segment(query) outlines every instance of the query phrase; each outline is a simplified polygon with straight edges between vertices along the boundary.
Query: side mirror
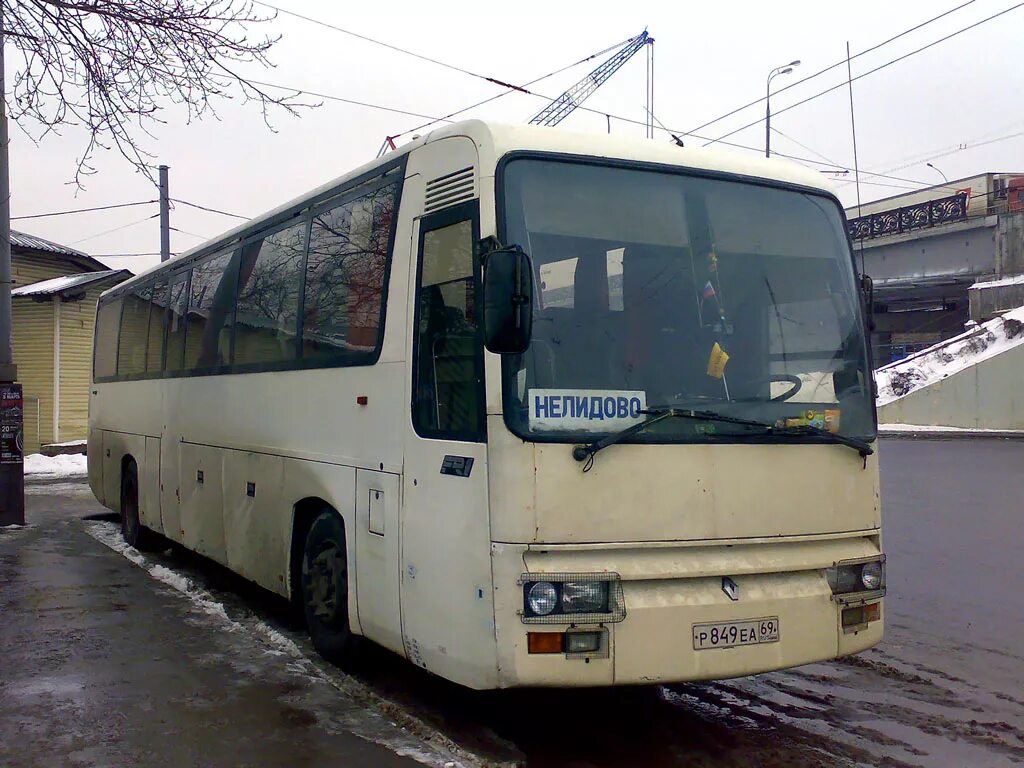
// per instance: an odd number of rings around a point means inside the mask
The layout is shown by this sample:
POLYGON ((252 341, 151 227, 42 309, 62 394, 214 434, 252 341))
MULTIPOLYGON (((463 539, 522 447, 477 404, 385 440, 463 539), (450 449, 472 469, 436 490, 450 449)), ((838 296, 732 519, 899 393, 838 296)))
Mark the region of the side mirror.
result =
POLYGON ((533 272, 531 259, 518 245, 488 251, 483 258, 484 343, 487 350, 501 354, 516 354, 524 352, 529 346, 532 332, 533 286, 533 272))
POLYGON ((869 332, 875 331, 874 312, 873 285, 873 279, 866 274, 863 274, 860 279, 860 284, 866 325, 869 332))

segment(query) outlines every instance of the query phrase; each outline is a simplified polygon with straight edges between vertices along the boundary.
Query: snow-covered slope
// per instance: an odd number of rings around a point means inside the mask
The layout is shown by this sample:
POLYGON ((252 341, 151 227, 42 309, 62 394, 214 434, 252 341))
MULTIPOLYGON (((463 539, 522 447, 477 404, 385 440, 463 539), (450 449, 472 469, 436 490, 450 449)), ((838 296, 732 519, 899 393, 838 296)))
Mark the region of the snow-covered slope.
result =
POLYGON ((942 342, 905 359, 880 368, 875 372, 878 395, 877 405, 882 407, 1014 348, 1024 344, 1024 307, 1020 307, 951 339, 942 342))

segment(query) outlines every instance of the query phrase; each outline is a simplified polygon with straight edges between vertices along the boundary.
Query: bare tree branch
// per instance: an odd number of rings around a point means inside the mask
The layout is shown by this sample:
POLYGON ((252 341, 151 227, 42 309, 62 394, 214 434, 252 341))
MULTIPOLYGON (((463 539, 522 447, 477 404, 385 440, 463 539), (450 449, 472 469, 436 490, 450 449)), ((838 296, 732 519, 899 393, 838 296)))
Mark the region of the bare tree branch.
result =
POLYGON ((299 109, 318 105, 300 102, 297 93, 276 96, 245 78, 245 65, 273 66, 266 54, 280 37, 249 37, 249 28, 273 21, 276 16, 257 14, 249 0, 0 0, 5 40, 21 54, 7 103, 10 118, 36 142, 65 125, 86 131, 85 147, 78 160, 72 182, 81 188, 85 178, 96 171, 91 161, 97 149, 115 149, 153 182, 153 156, 135 139, 138 130, 152 138, 152 126, 165 123, 161 113, 171 106, 185 107, 187 123, 208 115, 216 117, 215 101, 236 98, 259 103, 265 124, 273 130, 269 117, 275 108, 294 115, 299 109))

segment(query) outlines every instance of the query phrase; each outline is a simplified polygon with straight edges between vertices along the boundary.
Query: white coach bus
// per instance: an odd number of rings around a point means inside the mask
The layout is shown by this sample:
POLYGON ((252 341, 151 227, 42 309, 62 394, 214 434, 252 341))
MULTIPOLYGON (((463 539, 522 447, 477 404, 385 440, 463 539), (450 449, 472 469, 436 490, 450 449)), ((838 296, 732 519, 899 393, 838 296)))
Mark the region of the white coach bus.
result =
POLYGON ((111 290, 98 304, 88 453, 90 484, 99 501, 121 514, 126 539, 140 548, 166 537, 301 605, 317 651, 345 666, 364 637, 443 677, 474 688, 613 685, 733 677, 844 656, 880 642, 885 591, 872 381, 865 337, 865 308, 840 205, 818 174, 788 163, 617 137, 470 121, 445 127, 111 290))

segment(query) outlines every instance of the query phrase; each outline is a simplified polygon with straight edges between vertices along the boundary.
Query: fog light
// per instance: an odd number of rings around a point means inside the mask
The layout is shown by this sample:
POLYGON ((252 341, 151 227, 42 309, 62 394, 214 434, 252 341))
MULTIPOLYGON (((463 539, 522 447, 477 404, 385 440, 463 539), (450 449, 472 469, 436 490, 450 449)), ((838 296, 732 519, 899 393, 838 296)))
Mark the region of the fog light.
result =
POLYGON ((543 616, 550 614, 555 608, 557 601, 557 592, 554 586, 548 582, 537 582, 529 588, 527 596, 527 601, 529 609, 534 615, 543 616))
POLYGON ((862 605, 857 607, 845 608, 842 612, 842 626, 845 628, 859 625, 866 624, 865 611, 862 605))
POLYGON ((565 652, 569 654, 574 654, 595 653, 601 650, 602 632, 571 632, 566 634, 565 652))

